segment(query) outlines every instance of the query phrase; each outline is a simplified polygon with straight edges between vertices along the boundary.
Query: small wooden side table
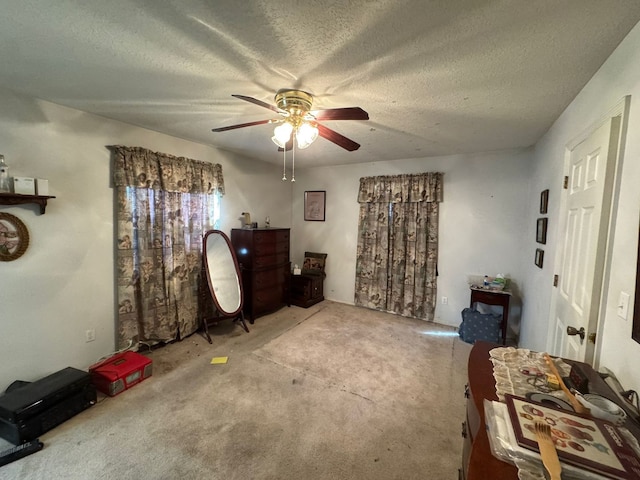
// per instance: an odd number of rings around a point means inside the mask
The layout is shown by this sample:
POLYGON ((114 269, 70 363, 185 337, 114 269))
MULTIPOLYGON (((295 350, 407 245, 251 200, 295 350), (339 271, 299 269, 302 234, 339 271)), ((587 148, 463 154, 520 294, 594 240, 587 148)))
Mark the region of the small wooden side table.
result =
POLYGON ((323 291, 323 287, 324 275, 291 275, 291 295, 290 300, 292 304, 300 307, 307 308, 324 300, 323 291))
POLYGON ((474 307, 474 303, 481 303, 489 305, 494 305, 501 306, 503 310, 502 312, 501 331, 502 341, 503 345, 506 345, 506 337, 509 314, 509 305, 511 296, 511 292, 507 290, 494 290, 472 286, 471 287, 470 309, 474 307))

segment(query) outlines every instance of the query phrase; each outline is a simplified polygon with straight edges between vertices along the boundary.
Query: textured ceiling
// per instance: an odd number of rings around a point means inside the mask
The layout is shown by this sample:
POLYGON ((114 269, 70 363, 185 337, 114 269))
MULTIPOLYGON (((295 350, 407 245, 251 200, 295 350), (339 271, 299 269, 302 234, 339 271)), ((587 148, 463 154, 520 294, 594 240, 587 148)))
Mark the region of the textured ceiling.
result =
POLYGON ((348 152, 320 137, 310 148, 296 155, 298 167, 413 158, 524 147, 535 144, 640 18, 639 0, 379 0, 375 1, 191 0, 0 0, 0 86, 31 96, 274 163, 282 161, 270 139, 273 126, 263 125, 220 133, 212 133, 211 128, 275 117, 273 111, 230 97, 234 94, 248 95, 270 104, 277 89, 295 87, 315 94, 315 109, 360 106, 369 113, 370 121, 327 121, 323 124, 363 145, 358 151, 348 152))

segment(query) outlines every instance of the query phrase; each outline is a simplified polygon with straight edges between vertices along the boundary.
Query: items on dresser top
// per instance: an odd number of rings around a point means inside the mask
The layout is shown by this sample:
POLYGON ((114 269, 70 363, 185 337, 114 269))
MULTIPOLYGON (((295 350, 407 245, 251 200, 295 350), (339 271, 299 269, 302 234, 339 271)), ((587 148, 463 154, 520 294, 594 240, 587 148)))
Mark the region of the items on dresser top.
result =
MULTIPOLYGON (((538 403, 553 412, 567 412, 563 417, 574 415, 563 392, 549 385, 547 378, 549 370, 544 360, 544 354, 510 347, 501 347, 494 343, 480 341, 475 343, 470 353, 468 365, 469 382, 466 390, 467 402, 467 414, 463 427, 463 457, 461 478, 465 480, 483 480, 489 478, 499 478, 503 480, 544 480, 544 469, 538 457, 533 461, 522 458, 506 458, 502 461, 492 452, 493 444, 500 436, 494 434, 497 427, 491 425, 493 405, 500 409, 506 409, 505 400, 510 394, 521 397, 523 402, 538 403)), ((626 407, 600 375, 587 364, 566 359, 556 359, 552 362, 562 377, 568 379, 573 368, 576 379, 589 387, 588 394, 596 394, 606 398, 626 410, 626 407)), ((626 442, 633 448, 636 455, 640 455, 640 447, 637 441, 640 436, 640 426, 634 422, 629 413, 622 427, 614 426, 624 437, 626 442)), ((607 478, 605 474, 584 471, 572 466, 563 472, 563 478, 607 478)), ((576 445, 590 441, 586 439, 577 439, 576 445)), ((591 445, 597 449, 610 447, 591 445)), ((601 420, 589 419, 594 423, 601 420)))
MULTIPOLYGON (((553 382, 549 383, 547 375, 552 373, 546 362, 545 354, 525 349, 518 349, 511 347, 496 347, 489 351, 489 357, 493 367, 493 376, 495 380, 495 389, 499 400, 504 402, 505 394, 524 396, 531 392, 544 393, 565 400, 564 393, 560 390, 559 386, 554 388, 553 382)), ((561 359, 553 359, 557 369, 562 376, 568 376, 572 367, 561 359)))
POLYGON ((506 395, 506 403, 496 402, 485 402, 485 412, 492 451, 499 458, 517 464, 520 471, 526 470, 529 476, 540 471, 540 456, 535 431, 535 422, 541 422, 550 427, 550 434, 561 462, 565 478, 598 479, 608 478, 621 479, 631 479, 640 478, 640 459, 634 449, 638 444, 628 430, 620 429, 610 423, 515 396, 506 395))
POLYGON ((593 417, 605 420, 616 425, 622 425, 625 423, 627 416, 626 412, 616 404, 605 397, 597 394, 581 394, 577 391, 576 398, 581 404, 588 409, 590 413, 593 417))
MULTIPOLYGON (((561 415, 543 415, 544 420, 553 424, 552 436, 561 454, 562 461, 572 465, 564 468, 580 478, 635 478, 635 463, 625 463, 625 459, 636 463, 640 474, 640 462, 623 448, 620 452, 622 460, 618 461, 601 453, 603 451, 611 455, 617 445, 612 445, 612 437, 629 437, 628 443, 638 445, 631 433, 624 428, 609 435, 614 428, 613 424, 598 437, 581 438, 576 428, 578 424, 572 416, 582 414, 585 423, 595 421, 588 411, 566 387, 563 379, 573 375, 575 381, 584 384, 584 373, 578 364, 570 365, 561 359, 553 359, 548 354, 521 349, 498 347, 488 352, 494 367, 494 377, 496 381, 496 392, 501 401, 510 406, 509 415, 504 413, 501 406, 494 404, 493 409, 485 404, 489 436, 493 454, 499 458, 517 464, 522 478, 540 474, 539 455, 528 450, 534 445, 532 431, 524 432, 523 427, 532 428, 534 419, 543 412, 565 412, 561 415), (528 413, 520 412, 517 416, 514 404, 525 403, 528 413), (546 381, 549 375, 557 378, 557 386, 546 381), (583 462, 582 455, 592 461, 583 462), (583 471, 588 468, 589 473, 583 471), (493 414, 496 418, 491 420, 493 414)), ((601 424, 595 424, 591 428, 595 431, 601 424)), ((620 426, 625 422, 621 419, 620 426)))

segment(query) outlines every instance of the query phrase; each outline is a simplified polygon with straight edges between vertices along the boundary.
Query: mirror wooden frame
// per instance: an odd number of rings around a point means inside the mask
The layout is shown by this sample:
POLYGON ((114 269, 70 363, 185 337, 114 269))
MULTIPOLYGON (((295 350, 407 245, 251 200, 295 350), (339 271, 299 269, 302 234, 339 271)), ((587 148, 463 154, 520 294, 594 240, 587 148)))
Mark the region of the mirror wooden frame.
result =
POLYGON ((208 342, 213 343, 208 332, 209 324, 209 320, 217 321, 226 318, 231 318, 235 321, 239 321, 245 331, 250 332, 246 324, 243 311, 244 301, 244 293, 241 278, 241 273, 238 261, 230 240, 228 236, 223 232, 219 230, 211 230, 206 232, 203 238, 203 247, 202 251, 203 261, 202 274, 203 276, 202 283, 206 282, 208 288, 203 290, 208 293, 213 302, 214 307, 218 315, 214 317, 208 317, 206 314, 206 309, 203 302, 201 306, 201 312, 203 329, 208 342), (235 270, 236 277, 238 282, 239 296, 238 308, 233 311, 227 311, 223 309, 215 293, 216 288, 211 281, 211 273, 209 265, 207 246, 207 241, 210 235, 217 235, 224 240, 228 248, 235 270))

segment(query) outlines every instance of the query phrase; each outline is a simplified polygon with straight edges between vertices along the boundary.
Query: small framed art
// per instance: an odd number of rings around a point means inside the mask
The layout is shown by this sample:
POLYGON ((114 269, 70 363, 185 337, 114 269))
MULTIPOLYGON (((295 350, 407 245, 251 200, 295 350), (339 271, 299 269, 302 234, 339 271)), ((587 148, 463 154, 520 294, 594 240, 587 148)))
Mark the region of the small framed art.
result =
POLYGON ((305 191, 304 202, 304 221, 325 221, 326 195, 326 191, 305 191))
POLYGON ((544 250, 540 249, 536 249, 535 256, 535 265, 539 267, 539 268, 543 268, 544 250))
POLYGON ((545 214, 548 212, 548 208, 549 190, 547 189, 541 192, 540 201, 540 212, 541 214, 545 214))
POLYGON ((546 218, 537 218, 536 237, 536 242, 542 244, 546 244, 547 231, 547 227, 548 219, 546 218))

